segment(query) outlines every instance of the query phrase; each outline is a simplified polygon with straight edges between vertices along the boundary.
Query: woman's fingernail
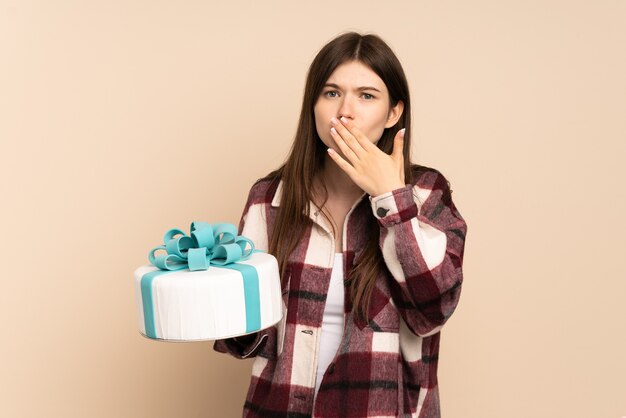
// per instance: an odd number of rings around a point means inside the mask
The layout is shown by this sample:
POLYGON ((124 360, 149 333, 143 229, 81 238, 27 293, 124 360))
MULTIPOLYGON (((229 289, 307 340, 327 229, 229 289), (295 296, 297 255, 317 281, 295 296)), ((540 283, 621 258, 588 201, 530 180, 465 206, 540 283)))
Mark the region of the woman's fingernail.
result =
POLYGON ((341 121, 345 123, 349 122, 348 121, 345 117, 341 117, 341 121))
POLYGON ((338 120, 334 117, 331 118, 331 123, 333 124, 337 124, 338 122, 338 120))

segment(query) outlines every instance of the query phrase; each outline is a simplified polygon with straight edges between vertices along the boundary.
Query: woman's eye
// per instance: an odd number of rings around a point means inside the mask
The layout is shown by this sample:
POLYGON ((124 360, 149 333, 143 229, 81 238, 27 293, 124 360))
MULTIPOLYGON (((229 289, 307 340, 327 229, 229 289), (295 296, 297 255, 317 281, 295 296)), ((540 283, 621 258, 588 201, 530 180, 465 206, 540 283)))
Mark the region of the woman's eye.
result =
MULTIPOLYGON (((338 92, 333 90, 329 91, 327 91, 323 94, 326 95, 328 97, 333 97, 331 98, 337 97, 338 92)), ((368 93, 363 93, 364 98, 367 100, 371 100, 375 98, 376 97, 368 93)))

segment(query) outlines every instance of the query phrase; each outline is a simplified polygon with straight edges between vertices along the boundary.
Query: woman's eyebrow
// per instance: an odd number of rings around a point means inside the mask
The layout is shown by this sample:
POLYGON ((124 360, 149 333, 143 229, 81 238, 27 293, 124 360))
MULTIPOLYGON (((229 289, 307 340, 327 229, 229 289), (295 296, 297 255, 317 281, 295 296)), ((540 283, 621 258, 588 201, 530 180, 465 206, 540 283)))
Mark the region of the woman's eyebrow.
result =
MULTIPOLYGON (((374 87, 370 86, 360 86, 362 87, 358 87, 354 90, 360 91, 365 90, 373 90, 378 92, 380 93, 382 92, 378 89, 374 87)), ((331 87, 339 89, 341 89, 337 84, 333 83, 327 83, 323 86, 326 87, 331 87)))

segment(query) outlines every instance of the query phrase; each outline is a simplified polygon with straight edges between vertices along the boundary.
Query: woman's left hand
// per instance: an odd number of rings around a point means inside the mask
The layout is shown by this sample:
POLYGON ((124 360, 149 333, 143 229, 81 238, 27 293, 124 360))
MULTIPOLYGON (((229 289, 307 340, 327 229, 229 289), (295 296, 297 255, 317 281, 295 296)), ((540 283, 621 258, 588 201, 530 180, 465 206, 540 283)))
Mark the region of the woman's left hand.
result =
POLYGON ((344 172, 364 191, 373 197, 405 186, 404 179, 404 159, 403 155, 404 129, 400 130, 395 136, 392 154, 388 155, 380 149, 362 133, 352 121, 342 118, 341 122, 333 118, 331 132, 332 137, 349 162, 343 158, 330 147, 328 152, 331 157, 344 172))

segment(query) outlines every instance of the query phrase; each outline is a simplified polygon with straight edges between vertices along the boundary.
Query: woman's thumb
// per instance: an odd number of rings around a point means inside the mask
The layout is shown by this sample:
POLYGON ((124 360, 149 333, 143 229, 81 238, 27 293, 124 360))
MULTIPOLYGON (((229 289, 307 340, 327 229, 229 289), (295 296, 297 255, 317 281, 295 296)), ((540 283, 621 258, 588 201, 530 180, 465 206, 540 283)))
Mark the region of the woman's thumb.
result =
POLYGON ((403 128, 396 134, 394 143, 393 154, 395 158, 403 159, 403 156, 404 139, 406 128, 403 128))

